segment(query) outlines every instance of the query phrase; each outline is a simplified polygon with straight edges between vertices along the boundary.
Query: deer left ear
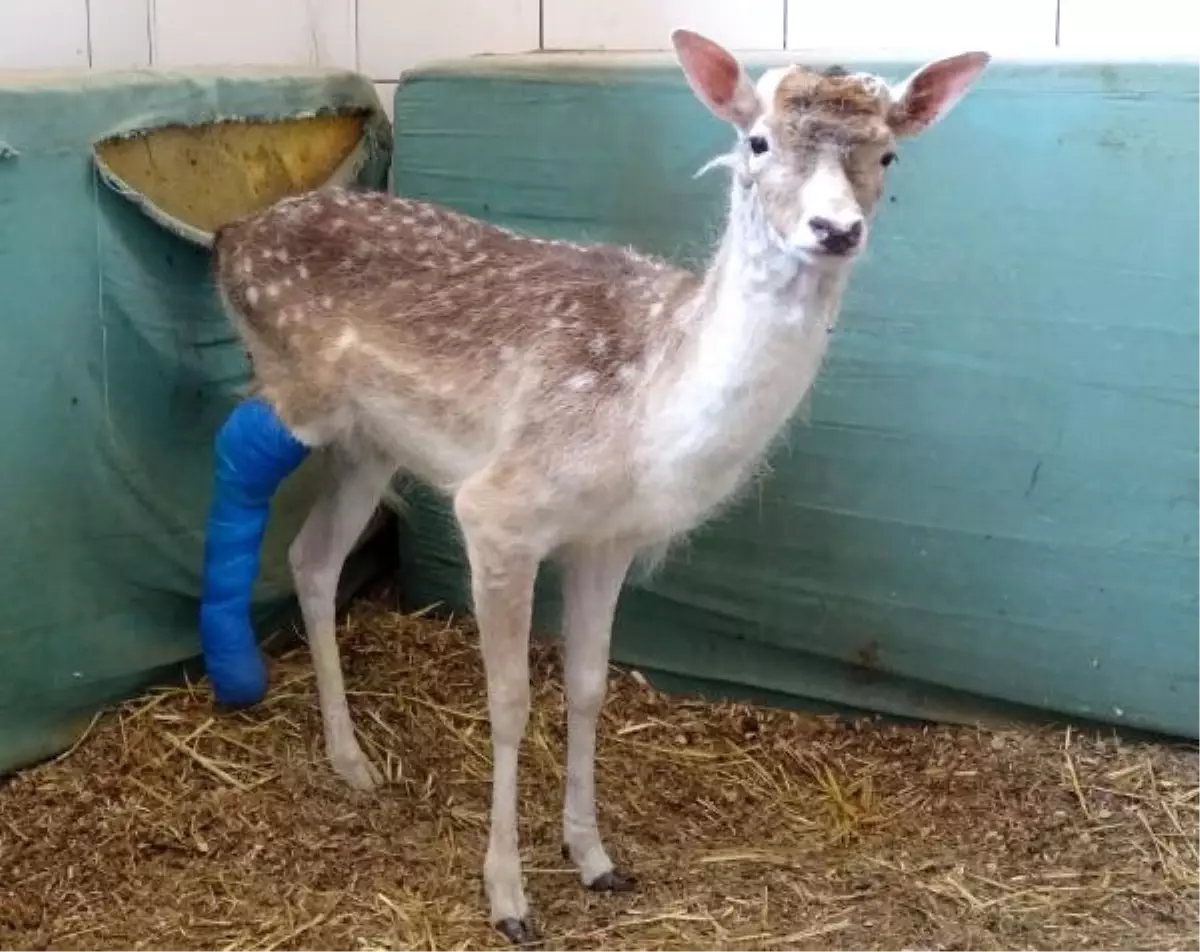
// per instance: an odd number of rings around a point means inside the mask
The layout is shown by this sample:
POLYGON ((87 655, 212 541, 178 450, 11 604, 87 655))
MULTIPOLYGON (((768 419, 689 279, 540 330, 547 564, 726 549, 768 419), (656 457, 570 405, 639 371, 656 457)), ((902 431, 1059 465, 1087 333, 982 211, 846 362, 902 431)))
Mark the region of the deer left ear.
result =
POLYGON ((969 52, 932 62, 917 70, 893 90, 893 104, 889 112, 889 123, 896 136, 912 136, 923 132, 942 118, 960 101, 990 62, 990 55, 984 52, 969 52))

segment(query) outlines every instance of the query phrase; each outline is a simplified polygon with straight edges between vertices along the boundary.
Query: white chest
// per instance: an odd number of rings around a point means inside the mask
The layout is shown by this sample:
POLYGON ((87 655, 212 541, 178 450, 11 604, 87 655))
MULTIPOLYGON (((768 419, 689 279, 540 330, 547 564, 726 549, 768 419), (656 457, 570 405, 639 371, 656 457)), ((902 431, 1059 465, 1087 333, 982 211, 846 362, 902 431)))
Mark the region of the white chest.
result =
POLYGON ((740 487, 754 469, 813 384, 827 350, 836 304, 815 295, 729 294, 694 342, 694 349, 671 384, 650 399, 637 439, 638 490, 623 508, 659 535, 672 535, 693 528, 740 487))

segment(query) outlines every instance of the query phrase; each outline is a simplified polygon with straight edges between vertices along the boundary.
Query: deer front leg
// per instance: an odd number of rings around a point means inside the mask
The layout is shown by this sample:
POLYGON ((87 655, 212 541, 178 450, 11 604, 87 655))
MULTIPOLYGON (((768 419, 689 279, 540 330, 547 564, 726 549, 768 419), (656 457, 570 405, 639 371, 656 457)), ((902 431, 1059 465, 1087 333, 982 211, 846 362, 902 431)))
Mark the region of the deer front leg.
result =
POLYGON ((612 543, 601 546, 572 548, 562 557, 564 604, 565 679, 568 707, 567 775, 563 817, 564 851, 576 865, 585 886, 598 891, 627 891, 636 884, 632 876, 615 868, 601 841, 596 816, 594 775, 597 721, 605 699, 612 624, 620 591, 635 551, 625 543, 612 543))
POLYGON ((524 892, 518 840, 518 757, 530 710, 528 646, 534 584, 540 556, 508 525, 490 489, 479 482, 466 485, 455 498, 455 509, 464 535, 471 574, 472 594, 485 670, 494 760, 489 842, 484 867, 484 880, 489 901, 491 922, 508 940, 522 945, 535 939, 524 892))
POLYGON ((335 604, 337 584, 345 561, 374 512, 395 469, 392 463, 379 459, 351 462, 335 452, 330 458, 330 481, 319 497, 290 548, 289 557, 315 670, 327 757, 337 775, 353 789, 372 790, 382 782, 382 777, 360 748, 349 713, 335 631, 335 604))

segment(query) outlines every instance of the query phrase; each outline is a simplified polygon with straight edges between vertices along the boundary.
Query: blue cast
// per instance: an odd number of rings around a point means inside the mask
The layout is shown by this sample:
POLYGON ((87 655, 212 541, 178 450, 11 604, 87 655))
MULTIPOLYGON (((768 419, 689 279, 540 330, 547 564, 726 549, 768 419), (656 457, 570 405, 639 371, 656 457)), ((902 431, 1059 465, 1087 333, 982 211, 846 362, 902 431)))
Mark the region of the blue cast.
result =
POLYGON ((266 403, 256 397, 237 406, 218 432, 215 447, 215 478, 206 534, 200 614, 201 642, 207 670, 218 702, 233 707, 249 707, 261 701, 267 690, 267 671, 250 622, 251 593, 258 573, 261 544, 266 530, 270 501, 277 488, 305 459, 310 449, 296 439, 266 403))

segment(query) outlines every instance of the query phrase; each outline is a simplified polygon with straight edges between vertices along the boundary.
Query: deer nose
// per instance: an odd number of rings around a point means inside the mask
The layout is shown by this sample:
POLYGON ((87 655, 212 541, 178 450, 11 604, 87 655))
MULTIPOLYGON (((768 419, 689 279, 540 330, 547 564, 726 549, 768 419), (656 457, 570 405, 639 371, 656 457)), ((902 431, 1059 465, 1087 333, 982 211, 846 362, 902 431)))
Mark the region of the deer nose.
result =
POLYGON ((860 245, 863 233, 863 222, 861 218, 848 222, 838 223, 824 217, 817 216, 809 219, 808 225, 824 251, 833 254, 845 254, 860 245))

